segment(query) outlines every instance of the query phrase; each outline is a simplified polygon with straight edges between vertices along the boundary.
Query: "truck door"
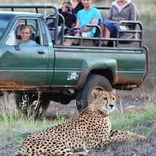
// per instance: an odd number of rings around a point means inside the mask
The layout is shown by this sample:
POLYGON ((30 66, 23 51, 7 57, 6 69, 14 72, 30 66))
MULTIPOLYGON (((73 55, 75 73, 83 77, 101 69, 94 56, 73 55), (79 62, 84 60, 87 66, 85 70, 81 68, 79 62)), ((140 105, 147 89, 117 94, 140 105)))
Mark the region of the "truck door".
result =
POLYGON ((12 82, 18 85, 31 86, 36 86, 47 85, 48 83, 48 78, 47 80, 48 72, 48 66, 49 50, 48 46, 43 43, 44 39, 42 35, 42 31, 39 20, 37 19, 28 19, 24 18, 22 19, 18 19, 13 30, 11 30, 9 38, 7 39, 4 47, 2 50, 2 54, 0 58, 0 70, 1 80, 12 82), (32 30, 32 34, 35 36, 34 39, 37 43, 37 45, 22 45, 20 44, 20 40, 18 32, 21 25, 24 25, 22 24, 28 25, 32 30), (11 43, 15 41, 16 45, 13 43, 11 43))

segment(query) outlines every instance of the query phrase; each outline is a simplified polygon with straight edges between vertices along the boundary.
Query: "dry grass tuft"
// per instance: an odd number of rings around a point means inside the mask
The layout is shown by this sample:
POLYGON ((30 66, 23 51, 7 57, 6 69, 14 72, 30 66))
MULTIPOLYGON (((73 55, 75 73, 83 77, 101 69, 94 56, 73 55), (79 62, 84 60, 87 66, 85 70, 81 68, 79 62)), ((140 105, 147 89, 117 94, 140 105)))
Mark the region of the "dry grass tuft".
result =
POLYGON ((14 113, 15 117, 18 113, 15 102, 14 94, 10 94, 6 92, 3 92, 3 96, 1 96, 0 101, 0 116, 4 116, 3 117, 11 114, 14 113))

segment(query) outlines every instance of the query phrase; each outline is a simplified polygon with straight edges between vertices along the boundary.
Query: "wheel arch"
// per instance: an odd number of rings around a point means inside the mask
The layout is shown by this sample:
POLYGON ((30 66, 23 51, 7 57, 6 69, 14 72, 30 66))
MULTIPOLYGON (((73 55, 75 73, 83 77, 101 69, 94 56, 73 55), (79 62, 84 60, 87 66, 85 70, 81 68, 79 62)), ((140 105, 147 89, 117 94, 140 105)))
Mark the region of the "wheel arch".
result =
POLYGON ((102 70, 104 69, 99 69, 97 70, 96 68, 95 70, 91 70, 88 75, 87 78, 91 75, 94 75, 92 74, 96 75, 100 75, 106 78, 110 83, 112 85, 114 81, 114 75, 112 71, 107 69, 102 70))
POLYGON ((100 58, 98 59, 87 59, 83 62, 82 67, 81 74, 78 82, 76 86, 77 89, 82 88, 85 83, 88 77, 89 76, 93 74, 95 74, 103 76, 111 83, 111 85, 115 82, 116 78, 117 66, 117 61, 114 59, 108 59, 100 58))

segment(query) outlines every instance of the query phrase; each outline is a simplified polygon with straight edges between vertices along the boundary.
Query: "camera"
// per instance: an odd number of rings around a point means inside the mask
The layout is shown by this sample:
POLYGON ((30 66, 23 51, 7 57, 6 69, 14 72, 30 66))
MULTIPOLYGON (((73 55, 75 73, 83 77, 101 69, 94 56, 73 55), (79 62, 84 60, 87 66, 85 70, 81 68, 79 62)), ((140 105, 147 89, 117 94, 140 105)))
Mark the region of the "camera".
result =
POLYGON ((75 30, 80 30, 80 28, 71 28, 70 30, 70 34, 71 36, 75 36, 75 30))
POLYGON ((70 6, 66 6, 66 8, 68 12, 72 11, 72 8, 70 6))

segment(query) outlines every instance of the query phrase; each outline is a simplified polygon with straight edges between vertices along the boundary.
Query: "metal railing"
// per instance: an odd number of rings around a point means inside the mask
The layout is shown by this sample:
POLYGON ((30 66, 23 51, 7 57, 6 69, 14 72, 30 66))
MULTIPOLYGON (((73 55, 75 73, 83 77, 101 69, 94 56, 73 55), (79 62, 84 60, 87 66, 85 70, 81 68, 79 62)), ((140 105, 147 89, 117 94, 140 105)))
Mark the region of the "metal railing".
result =
MULTIPOLYGON (((16 11, 16 9, 34 9, 35 12, 38 13, 40 12, 39 9, 52 9, 52 14, 45 17, 46 20, 51 18, 52 19, 54 20, 54 27, 50 28, 49 26, 49 30, 53 30, 54 31, 53 42, 55 46, 58 39, 58 25, 59 17, 63 18, 62 19, 61 30, 60 41, 61 45, 62 45, 65 38, 76 39, 80 39, 80 46, 82 46, 83 39, 84 40, 89 40, 96 41, 99 43, 95 46, 101 47, 101 44, 102 42, 107 40, 107 41, 115 43, 114 46, 115 47, 119 47, 120 44, 124 43, 126 44, 134 42, 138 42, 139 44, 139 48, 143 47, 142 46, 143 34, 143 27, 141 22, 139 21, 122 21, 118 24, 120 25, 124 25, 128 24, 135 25, 134 29, 124 30, 122 30, 118 29, 117 36, 117 38, 105 38, 103 37, 101 27, 98 25, 94 25, 88 24, 83 26, 80 30, 80 36, 74 37, 76 36, 65 36, 64 34, 65 22, 64 17, 60 14, 59 14, 58 10, 55 6, 51 5, 29 5, 2 5, 1 3, 0 8, 8 8, 12 10, 10 11, 16 11), (88 38, 82 36, 82 31, 86 26, 89 27, 96 27, 96 28, 99 32, 99 36, 88 38), (120 33, 130 33, 134 34, 134 36, 133 38, 120 38, 120 33), (137 37, 135 37, 136 33, 137 35, 137 37)), ((110 8, 109 6, 101 7, 97 6, 96 8, 100 10, 109 10, 110 8)), ((107 48, 106 46, 105 48, 107 48)), ((94 47, 94 44, 93 45, 94 47)))

